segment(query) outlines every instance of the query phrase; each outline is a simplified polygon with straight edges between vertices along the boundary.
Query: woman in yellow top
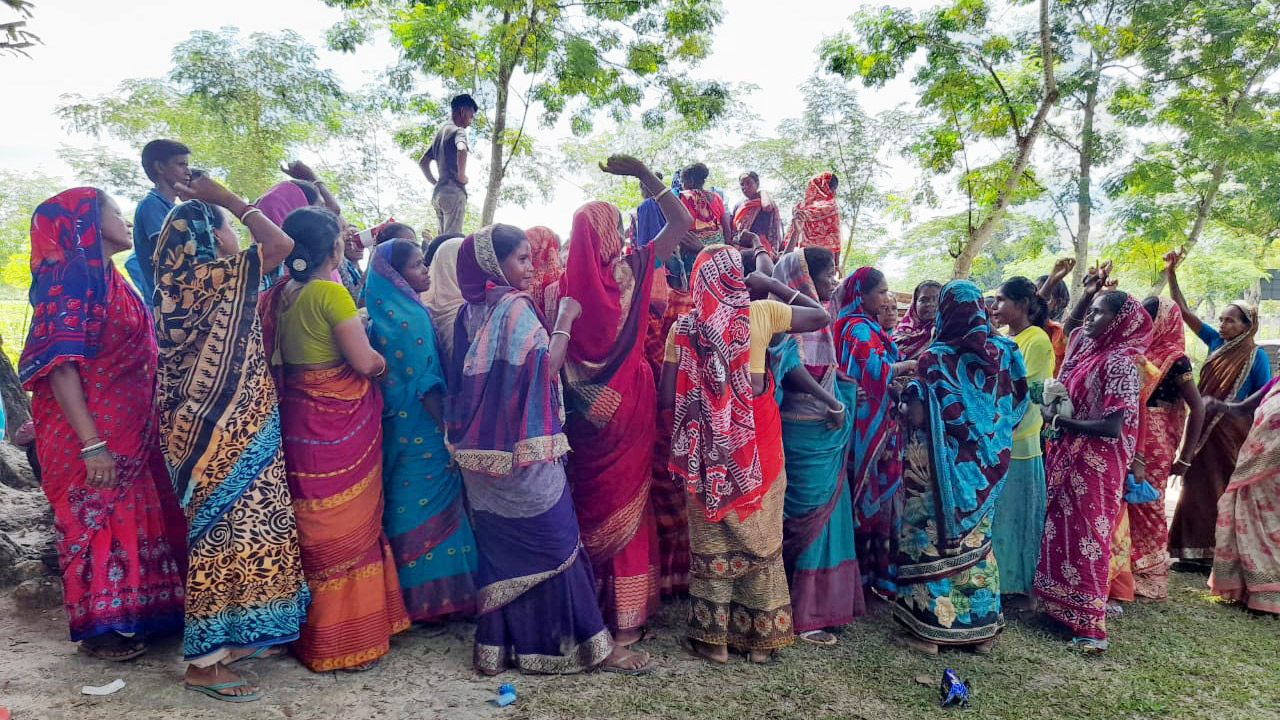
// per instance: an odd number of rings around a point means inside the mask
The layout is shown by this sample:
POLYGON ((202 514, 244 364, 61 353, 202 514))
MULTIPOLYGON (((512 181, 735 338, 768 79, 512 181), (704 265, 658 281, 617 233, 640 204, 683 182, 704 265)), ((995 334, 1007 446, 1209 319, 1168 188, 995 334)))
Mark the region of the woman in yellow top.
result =
MULTIPOLYGON (((1001 592, 1005 595, 1020 595, 1030 599, 1044 525, 1046 508, 1046 483, 1040 438, 1043 421, 1038 404, 1030 400, 1025 416, 1013 433, 1012 452, 1007 481, 997 500, 992 542, 998 565, 1001 592)), ((1007 331, 1023 355, 1029 388, 1054 376, 1056 359, 1052 343, 1043 326, 1048 319, 1048 305, 1037 293, 1036 285, 1024 277, 1014 277, 1002 284, 996 293, 992 321, 1007 327, 1007 331)))
POLYGON ((298 526, 304 573, 313 597, 294 652, 313 672, 368 669, 389 650, 389 637, 411 624, 400 591, 393 555, 382 528, 383 513, 381 395, 375 382, 387 373, 387 360, 373 350, 350 294, 342 284, 327 279, 344 257, 337 216, 321 208, 296 209, 285 219, 282 229, 296 242, 285 265, 292 279, 276 283, 263 297, 260 308, 268 355, 276 366, 286 470, 298 526))
POLYGON ((767 370, 767 348, 775 333, 815 331, 831 323, 830 314, 815 300, 758 271, 745 279, 738 249, 723 245, 705 247, 693 265, 691 287, 694 307, 676 321, 668 338, 660 395, 664 407, 674 405, 674 427, 670 468, 684 482, 694 499, 688 506, 691 560, 690 610, 686 633, 693 653, 711 662, 726 663, 729 645, 746 652, 751 662, 769 662, 773 651, 794 642, 791 602, 782 555, 783 510, 786 487, 779 409, 774 396, 774 380, 767 370), (773 294, 785 300, 750 301, 749 289, 773 294))

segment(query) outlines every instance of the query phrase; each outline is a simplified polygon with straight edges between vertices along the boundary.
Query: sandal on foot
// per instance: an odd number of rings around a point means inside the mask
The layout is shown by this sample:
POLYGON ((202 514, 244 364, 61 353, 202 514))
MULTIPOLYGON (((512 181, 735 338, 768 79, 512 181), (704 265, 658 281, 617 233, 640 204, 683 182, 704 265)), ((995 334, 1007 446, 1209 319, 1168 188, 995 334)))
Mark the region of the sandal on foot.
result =
POLYGON ((236 681, 206 685, 196 685, 184 681, 184 685, 187 689, 195 691, 221 701, 237 703, 261 700, 261 694, 256 692, 244 695, 230 695, 218 691, 244 687, 251 684, 242 677, 236 681))
POLYGON ((801 640, 813 644, 821 646, 834 646, 838 644, 838 638, 833 634, 824 630, 814 630, 801 633, 797 636, 801 640))
POLYGON ((892 640, 896 645, 922 653, 929 656, 937 656, 939 652, 938 644, 908 636, 898 635, 892 640))
POLYGON ((96 647, 86 646, 83 642, 78 645, 78 652, 96 659, 112 662, 126 662, 137 658, 146 653, 147 648, 142 642, 135 642, 130 645, 117 645, 115 652, 108 651, 106 647, 96 647))
POLYGON ((1107 650, 1109 646, 1107 641, 1090 638, 1078 637, 1074 637, 1069 644, 1071 648, 1080 650, 1087 654, 1094 655, 1101 654, 1107 650))
POLYGON ((258 646, 251 654, 240 657, 225 663, 228 666, 254 659, 278 657, 285 654, 284 649, 277 646, 258 646))

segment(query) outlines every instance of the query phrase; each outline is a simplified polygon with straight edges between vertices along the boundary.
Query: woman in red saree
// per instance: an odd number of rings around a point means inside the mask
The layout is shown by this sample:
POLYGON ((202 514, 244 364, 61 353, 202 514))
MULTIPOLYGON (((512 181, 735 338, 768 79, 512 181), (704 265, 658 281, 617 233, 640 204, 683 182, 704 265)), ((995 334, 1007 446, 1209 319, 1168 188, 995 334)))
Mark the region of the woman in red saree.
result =
POLYGON ((526 234, 530 247, 534 269, 534 276, 528 291, 540 311, 551 317, 555 314, 559 283, 565 267, 561 257, 561 246, 560 239, 554 231, 544 226, 538 226, 527 229, 526 234))
POLYGON ((1240 603, 1251 610, 1280 615, 1280 514, 1276 510, 1280 505, 1280 385, 1274 378, 1264 388, 1240 403, 1224 403, 1212 401, 1217 412, 1247 416, 1253 412, 1253 425, 1240 453, 1240 459, 1224 493, 1218 503, 1217 531, 1213 570, 1208 582, 1212 594, 1240 603))
POLYGON ((130 232, 117 204, 103 192, 84 186, 67 190, 37 206, 31 225, 32 321, 18 367, 23 387, 31 392, 36 451, 42 471, 41 486, 52 506, 70 635, 84 654, 111 661, 127 661, 145 653, 148 636, 180 630, 183 625, 185 568, 185 524, 172 493, 160 443, 159 419, 154 400, 158 352, 147 307, 111 262, 111 256, 132 246, 130 232))
POLYGON ((1128 513, 1134 593, 1144 598, 1162 600, 1168 597, 1168 525, 1165 512, 1165 491, 1171 472, 1182 473, 1189 467, 1189 459, 1198 440, 1204 417, 1204 406, 1193 376, 1190 360, 1186 356, 1182 320, 1177 304, 1170 298, 1148 297, 1142 306, 1153 319, 1153 338, 1144 358, 1156 370, 1144 382, 1141 392, 1143 403, 1138 443, 1132 469, 1137 479, 1144 479, 1158 491, 1160 497, 1151 503, 1128 504, 1128 513))
POLYGON ((328 279, 344 251, 336 216, 321 208, 302 208, 288 215, 282 228, 296 243, 286 263, 292 278, 277 283, 262 296, 259 305, 267 356, 279 367, 280 410, 286 470, 299 532, 303 567, 312 598, 307 617, 293 650, 307 667, 316 672, 369 669, 388 652, 390 636, 408 628, 410 621, 400 588, 393 552, 383 531, 382 446, 382 396, 374 382, 387 374, 387 360, 372 349, 352 298, 344 286, 328 279))
POLYGON ((841 251, 839 210, 835 195, 839 180, 833 173, 825 172, 811 179, 806 187, 804 198, 793 210, 792 223, 788 232, 786 249, 809 247, 822 247, 831 251, 836 258, 837 267, 840 266, 841 251))
POLYGON ((784 499, 786 492, 780 417, 773 378, 766 361, 768 344, 777 332, 812 332, 830 324, 830 316, 817 301, 760 272, 744 280, 740 251, 724 245, 707 248, 699 255, 692 282, 694 308, 675 323, 667 343, 661 392, 662 405, 675 406, 671 471, 683 479, 690 494, 688 514, 692 560, 691 602, 686 633, 693 653, 711 662, 726 663, 729 645, 747 652, 749 662, 768 662, 775 650, 794 642, 793 618, 782 551, 784 499), (750 290, 789 298, 793 305, 771 300, 750 301, 750 290))
POLYGON ((613 205, 599 201, 586 204, 575 213, 567 265, 559 292, 582 305, 581 323, 594 331, 577 333, 569 340, 564 369, 568 410, 565 430, 574 453, 567 470, 582 539, 593 567, 603 616, 618 644, 626 646, 641 638, 646 620, 658 607, 658 541, 650 503, 651 457, 656 427, 656 388, 643 346, 654 276, 658 271, 654 260, 669 254, 692 222, 682 205, 642 163, 629 158, 615 158, 609 167, 612 172, 636 177, 653 192, 668 223, 650 243, 622 256, 621 215, 613 205))
POLYGON ((1102 652, 1107 648, 1106 617, 1113 525, 1120 513, 1125 478, 1137 442, 1140 388, 1139 370, 1135 361, 1150 343, 1152 321, 1136 300, 1118 290, 1099 294, 1106 275, 1090 275, 1067 328, 1084 318, 1083 328, 1071 335, 1066 361, 1059 374, 1075 409, 1070 419, 1054 413, 1056 405, 1041 408, 1047 424, 1063 434, 1049 445, 1046 461, 1048 491, 1047 514, 1033 589, 1047 613, 1074 631, 1073 645, 1091 652, 1102 652))
POLYGON ((678 175, 681 185, 676 191, 685 208, 692 218, 692 224, 687 237, 682 238, 677 255, 667 263, 669 273, 674 276, 674 285, 688 291, 692 267, 700 250, 710 245, 731 242, 733 233, 732 217, 726 210, 723 199, 717 192, 703 188, 710 171, 704 163, 696 163, 683 169, 678 175))

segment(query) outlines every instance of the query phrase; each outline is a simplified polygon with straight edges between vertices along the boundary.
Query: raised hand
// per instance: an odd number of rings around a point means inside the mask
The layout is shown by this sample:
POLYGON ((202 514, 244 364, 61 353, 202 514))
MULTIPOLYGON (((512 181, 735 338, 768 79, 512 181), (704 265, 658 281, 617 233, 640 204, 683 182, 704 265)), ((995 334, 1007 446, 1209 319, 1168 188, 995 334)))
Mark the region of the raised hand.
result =
POLYGON ((1184 247, 1177 250, 1172 250, 1166 253, 1163 258, 1165 264, 1164 273, 1167 278, 1175 272, 1176 268, 1186 256, 1186 248, 1184 247))
POLYGON ((193 173, 191 179, 185 183, 175 183, 174 188, 186 199, 199 200, 220 206, 236 212, 235 206, 243 204, 243 200, 225 187, 204 173, 193 173))
POLYGON ((302 180, 310 182, 317 182, 317 176, 311 168, 301 161, 296 160, 286 164, 282 164, 280 168, 282 172, 297 180, 302 180))
POLYGON ((1076 265, 1076 260, 1073 258, 1060 258, 1055 263, 1050 274, 1052 278, 1056 278, 1057 280, 1061 280, 1071 273, 1076 265))
POLYGON ((615 175, 639 177, 649 172, 648 167, 641 161, 629 155, 618 154, 610 156, 605 162, 599 164, 600 169, 604 172, 615 175))

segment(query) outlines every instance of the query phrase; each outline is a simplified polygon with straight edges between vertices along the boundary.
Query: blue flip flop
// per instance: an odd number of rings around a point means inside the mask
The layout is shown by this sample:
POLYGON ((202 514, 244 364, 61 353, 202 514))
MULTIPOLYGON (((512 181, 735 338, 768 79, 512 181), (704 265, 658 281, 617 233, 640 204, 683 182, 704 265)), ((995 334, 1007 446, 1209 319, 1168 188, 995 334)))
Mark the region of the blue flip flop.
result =
POLYGON ((270 645, 258 646, 251 654, 236 659, 226 664, 229 666, 246 661, 263 657, 265 653, 278 646, 270 645))
POLYGON ((261 693, 254 693, 246 695, 229 695, 218 692, 219 690, 240 688, 250 684, 243 677, 236 681, 209 685, 195 685, 184 682, 185 687, 190 690, 196 691, 218 700, 237 703, 257 701, 261 699, 261 693))

